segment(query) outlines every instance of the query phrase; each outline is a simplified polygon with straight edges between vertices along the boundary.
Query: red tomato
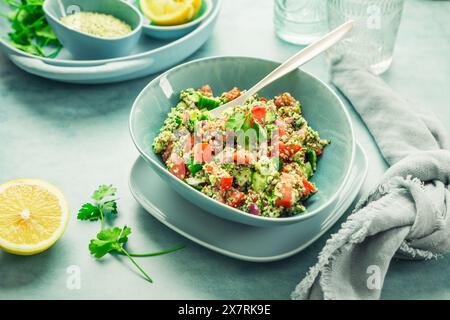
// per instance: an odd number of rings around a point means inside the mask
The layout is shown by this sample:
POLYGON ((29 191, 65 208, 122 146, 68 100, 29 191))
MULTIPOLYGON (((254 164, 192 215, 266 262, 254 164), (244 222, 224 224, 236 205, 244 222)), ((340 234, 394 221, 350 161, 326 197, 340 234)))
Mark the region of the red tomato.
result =
POLYGON ((295 103, 295 99, 288 93, 284 93, 280 95, 276 97, 275 96, 274 104, 278 107, 289 106, 293 106, 295 103))
POLYGON ((267 111, 265 106, 256 106, 252 108, 251 112, 253 115, 253 117, 258 123, 263 124, 264 124, 266 115, 266 111, 267 111))
POLYGON ((320 156, 322 154, 323 150, 321 149, 319 149, 315 151, 317 156, 320 156))
POLYGON ((190 136, 186 138, 186 143, 184 149, 184 154, 185 154, 189 153, 192 149, 194 145, 195 141, 195 139, 194 135, 190 135, 190 136))
POLYGON ((289 181, 282 181, 280 190, 282 195, 282 198, 275 201, 275 206, 287 208, 293 207, 292 206, 294 202, 293 195, 293 183, 289 181))
POLYGON ((281 137, 285 135, 288 135, 288 131, 283 129, 278 129, 278 136, 281 137))
POLYGON ((231 188, 232 187, 233 177, 231 176, 227 177, 222 177, 220 181, 220 186, 221 190, 227 190, 231 188))
POLYGON ((240 206, 245 201, 246 195, 242 192, 239 191, 235 189, 231 189, 233 190, 230 190, 228 195, 227 202, 228 205, 235 208, 240 206))
POLYGON ((181 180, 184 180, 186 176, 186 168, 184 159, 176 154, 172 154, 168 161, 168 165, 170 166, 169 171, 171 173, 175 176, 181 180))
POLYGON ((279 150, 280 158, 284 160, 288 160, 290 158, 296 153, 302 149, 303 148, 299 145, 295 144, 291 144, 287 145, 281 142, 279 144, 279 150))
POLYGON ((240 96, 241 94, 240 90, 236 87, 235 87, 229 91, 225 94, 225 98, 231 101, 232 100, 233 100, 240 96))
POLYGON ((262 97, 261 96, 259 100, 263 102, 268 102, 268 100, 266 98, 262 97))
POLYGON ((214 174, 216 170, 215 171, 215 167, 210 164, 205 165, 204 167, 206 171, 207 172, 211 174, 214 174))
POLYGON ((209 144, 207 143, 199 143, 195 145, 194 146, 193 150, 194 156, 194 161, 197 163, 207 163, 211 161, 212 157, 212 150, 209 144))
POLYGON ((307 196, 316 191, 316 188, 310 182, 305 179, 302 179, 303 186, 305 187, 305 191, 303 193, 304 196, 307 196))
POLYGON ((254 158, 252 154, 251 154, 247 151, 238 151, 233 154, 233 161, 239 164, 250 164, 254 162, 254 158))

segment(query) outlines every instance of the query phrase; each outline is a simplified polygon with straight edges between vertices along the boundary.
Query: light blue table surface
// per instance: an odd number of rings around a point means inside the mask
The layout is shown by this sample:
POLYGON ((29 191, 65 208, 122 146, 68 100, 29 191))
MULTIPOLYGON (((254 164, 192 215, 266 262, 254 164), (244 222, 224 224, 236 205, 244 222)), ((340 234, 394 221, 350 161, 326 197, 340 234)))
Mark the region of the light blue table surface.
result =
MULTIPOLYGON (((265 264, 244 262, 225 257, 192 243, 159 223, 138 206, 129 192, 127 182, 130 168, 137 155, 128 133, 128 114, 133 100, 152 77, 119 84, 95 86, 68 85, 39 78, 23 72, 15 67, 4 57, 0 55, 0 181, 23 177, 33 177, 49 180, 61 188, 68 196, 72 209, 69 227, 63 238, 50 250, 36 256, 21 257, 0 253, 0 299, 96 299, 287 299, 296 284, 313 264, 329 233, 304 251, 286 260, 265 264), (120 214, 114 223, 121 225, 126 223, 134 229, 128 247, 141 251, 165 248, 180 244, 188 246, 184 250, 167 256, 139 259, 142 266, 153 276, 155 283, 151 285, 144 281, 126 259, 110 257, 98 262, 89 257, 87 245, 99 228, 99 224, 76 221, 76 211, 98 185, 103 183, 111 183, 118 186, 120 214), (67 268, 72 265, 79 266, 81 271, 81 288, 73 291, 67 288, 67 268)), ((399 93, 423 105, 437 114, 447 126, 450 122, 450 1, 407 0, 392 67, 383 77, 399 93)), ((282 61, 297 51, 298 47, 284 43, 274 36, 272 20, 272 0, 225 0, 221 15, 212 38, 191 59, 216 55, 241 55, 262 57, 282 61)), ((385 299, 450 298, 450 255, 437 261, 421 262, 393 261, 382 294, 385 299)), ((366 192, 374 186, 386 167, 372 139, 356 114, 351 111, 357 137, 369 155, 370 171, 361 191, 366 192)), ((328 80, 328 71, 324 57, 319 57, 303 68, 323 79, 328 80)), ((330 232, 336 231, 337 225, 330 232)))

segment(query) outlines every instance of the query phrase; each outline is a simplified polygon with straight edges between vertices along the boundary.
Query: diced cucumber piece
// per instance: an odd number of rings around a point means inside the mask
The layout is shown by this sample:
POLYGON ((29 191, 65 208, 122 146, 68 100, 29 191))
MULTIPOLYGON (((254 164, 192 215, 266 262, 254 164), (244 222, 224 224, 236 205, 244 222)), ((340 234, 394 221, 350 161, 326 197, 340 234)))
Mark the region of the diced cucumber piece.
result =
POLYGON ((266 178, 262 175, 257 172, 254 172, 252 178, 252 188, 257 192, 263 192, 267 186, 266 178))
POLYGON ((313 170, 311 165, 308 161, 305 165, 305 173, 307 174, 308 178, 312 176, 313 174, 313 170))
POLYGON ((269 123, 273 123, 276 119, 276 114, 272 111, 268 110, 266 113, 265 122, 271 124, 269 123))
POLYGON ((247 166, 243 166, 241 167, 236 169, 234 173, 234 177, 236 178, 236 183, 240 186, 244 186, 249 182, 251 181, 252 173, 251 168, 247 166))
POLYGON ((210 110, 214 109, 220 105, 220 101, 216 100, 217 99, 207 97, 200 95, 200 97, 197 103, 196 104, 199 109, 205 109, 210 110))
POLYGON ((186 164, 186 166, 191 173, 194 174, 201 170, 203 167, 203 165, 199 163, 195 163, 192 157, 188 159, 185 164, 186 164))

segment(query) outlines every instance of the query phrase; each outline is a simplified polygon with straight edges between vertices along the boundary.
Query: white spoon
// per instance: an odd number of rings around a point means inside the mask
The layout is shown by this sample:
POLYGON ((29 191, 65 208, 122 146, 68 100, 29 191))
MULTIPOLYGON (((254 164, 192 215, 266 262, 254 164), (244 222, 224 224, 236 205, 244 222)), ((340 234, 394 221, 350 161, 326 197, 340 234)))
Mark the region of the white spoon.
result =
POLYGON ((232 101, 210 111, 209 114, 213 117, 217 117, 226 110, 245 103, 247 99, 268 85, 294 70, 312 59, 338 42, 348 32, 354 27, 354 21, 350 20, 330 32, 318 40, 303 49, 291 57, 251 88, 243 93, 242 95, 232 101))

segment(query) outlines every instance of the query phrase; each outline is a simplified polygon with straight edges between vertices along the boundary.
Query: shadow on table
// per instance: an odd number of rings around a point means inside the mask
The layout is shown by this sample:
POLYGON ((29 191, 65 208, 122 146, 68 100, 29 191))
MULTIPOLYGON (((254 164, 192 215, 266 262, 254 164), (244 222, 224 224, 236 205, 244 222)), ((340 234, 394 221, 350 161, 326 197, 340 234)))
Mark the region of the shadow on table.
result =
POLYGON ((145 77, 140 79, 118 83, 99 85, 87 85, 63 83, 43 78, 27 73, 16 67, 3 56, 0 55, 0 75, 2 78, 2 86, 0 86, 0 90, 4 96, 10 96, 19 101, 33 113, 37 115, 58 121, 95 118, 104 116, 124 109, 128 112, 135 98, 143 87, 156 76, 145 77))
POLYGON ((40 279, 53 269, 51 264, 55 250, 47 250, 46 252, 31 256, 19 256, 3 252, 0 251, 0 288, 12 288, 24 286, 31 284, 36 280, 40 279))

